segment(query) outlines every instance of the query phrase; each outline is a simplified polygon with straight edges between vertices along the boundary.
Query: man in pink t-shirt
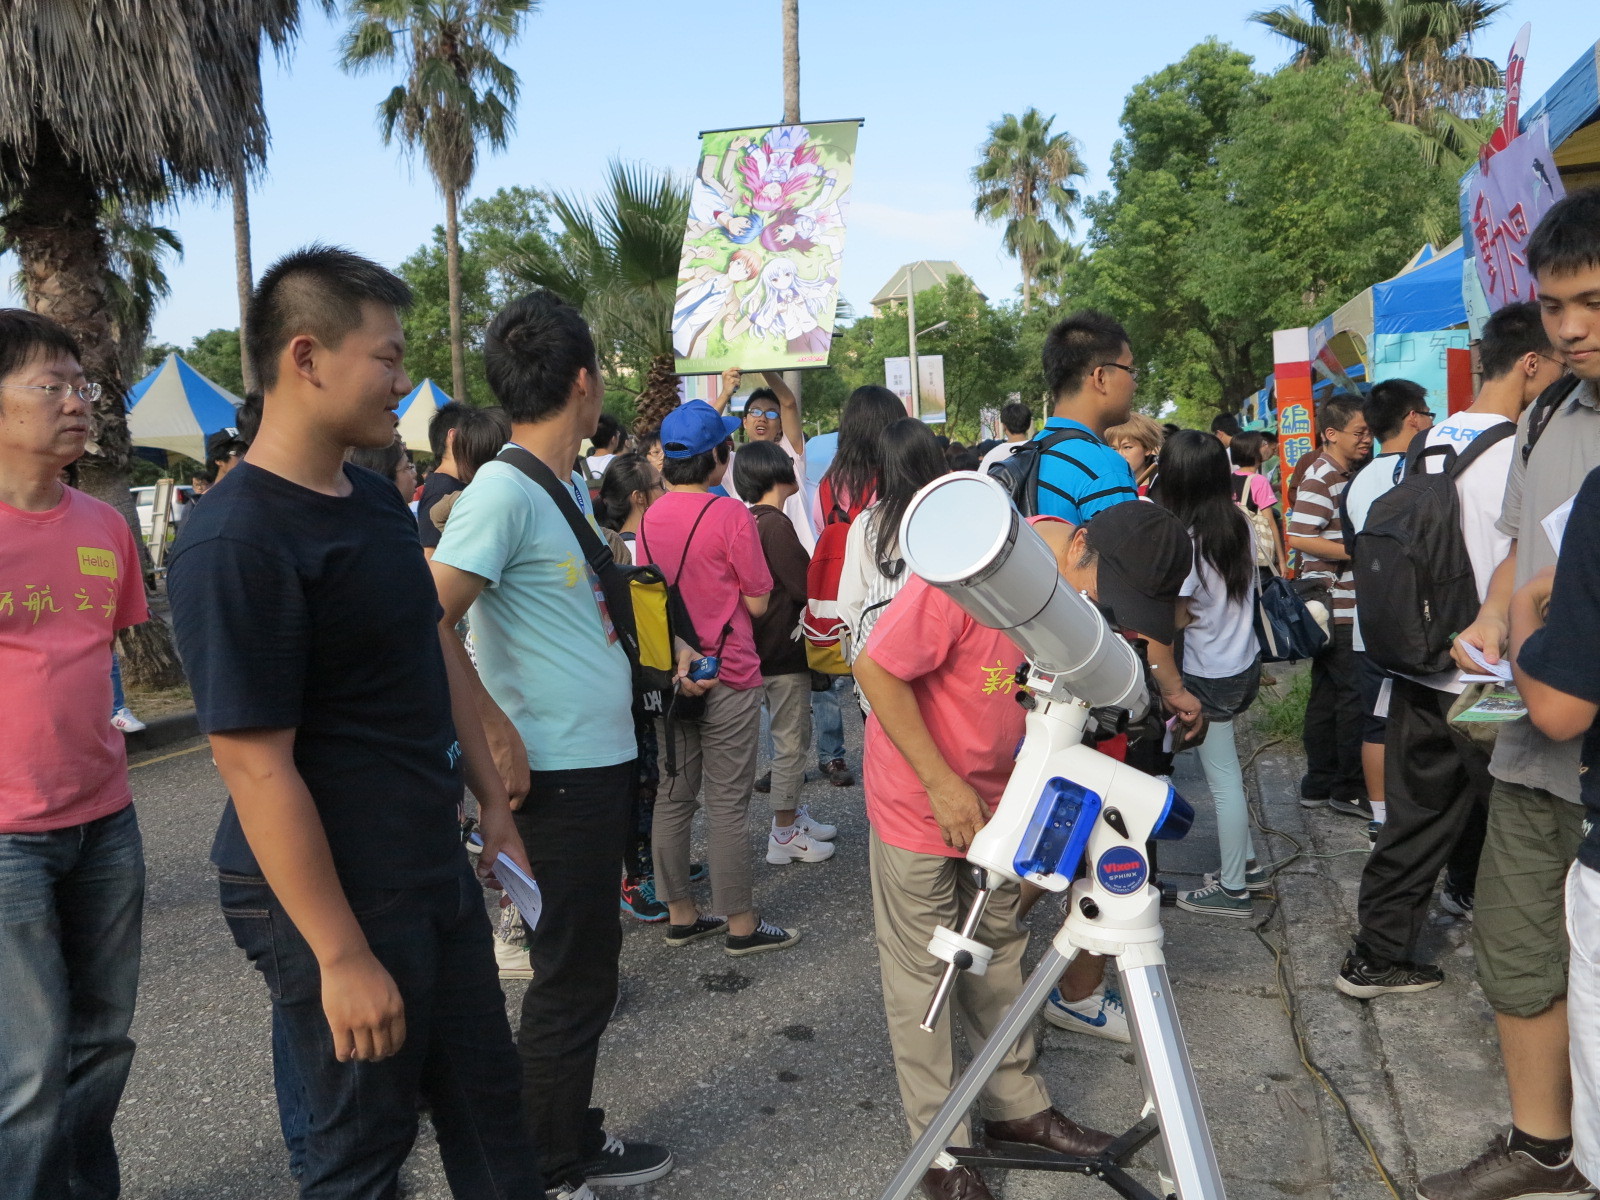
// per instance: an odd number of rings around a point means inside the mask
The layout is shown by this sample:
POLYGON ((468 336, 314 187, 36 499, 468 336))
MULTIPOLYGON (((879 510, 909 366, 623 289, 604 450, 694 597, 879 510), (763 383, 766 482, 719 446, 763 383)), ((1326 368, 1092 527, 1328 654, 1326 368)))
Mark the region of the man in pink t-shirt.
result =
POLYGON ((144 872, 140 834, 132 806, 123 736, 109 723, 113 634, 148 618, 140 563, 130 526, 115 509, 60 483, 61 471, 84 453, 100 388, 86 381, 72 335, 50 319, 18 309, 0 309, 0 678, 6 680, 0 707, 0 951, 0 1137, 0 1167, 9 1195, 25 1198, 117 1193, 118 1168, 111 1127, 134 1054, 128 1034, 137 992, 144 872))
MULTIPOLYGON (((952 1011, 959 1013, 973 1042, 986 1037, 1022 989, 1027 932, 1019 926, 1022 892, 1011 883, 995 891, 975 937, 995 950, 985 975, 963 974, 934 1037, 918 1029, 943 965, 925 949, 937 926, 958 927, 975 888, 962 855, 1003 795, 1025 727, 1014 676, 1025 657, 1007 635, 978 624, 947 596, 914 576, 884 611, 855 666, 855 676, 871 705, 864 756, 866 800, 871 826, 870 869, 882 988, 900 1091, 913 1138, 922 1135, 957 1078, 952 1011)), ((1053 518, 1035 519, 1035 527, 1056 554, 1059 571, 1069 584, 1117 613, 1122 623, 1171 638, 1174 602, 1190 562, 1147 561, 1172 539, 1109 535, 1127 509, 1142 522, 1171 523, 1183 544, 1188 537, 1172 515, 1152 505, 1129 504, 1106 510, 1080 529, 1053 518)), ((1004 1153, 1025 1145, 1092 1157, 1111 1143, 1110 1135, 1079 1126, 1054 1108, 1037 1066, 1033 1034, 1029 1030, 1003 1059, 985 1087, 985 1142, 1004 1153)), ((987 1200, 991 1194, 973 1167, 929 1170, 921 1183, 926 1196, 987 1200)), ((963 1122, 950 1144, 971 1145, 971 1129, 963 1122)))

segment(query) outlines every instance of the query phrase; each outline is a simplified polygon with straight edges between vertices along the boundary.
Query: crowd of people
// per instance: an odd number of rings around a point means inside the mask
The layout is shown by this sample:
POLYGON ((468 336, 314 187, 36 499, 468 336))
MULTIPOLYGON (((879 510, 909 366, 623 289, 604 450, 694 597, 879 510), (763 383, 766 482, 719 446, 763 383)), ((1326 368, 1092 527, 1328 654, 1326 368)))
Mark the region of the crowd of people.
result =
MULTIPOLYGON (((1139 371, 1127 332, 1111 315, 1086 309, 1054 325, 1042 346, 1050 409, 1040 429, 1024 402, 1000 410, 1000 438, 968 448, 939 438, 884 387, 857 388, 832 434, 806 438, 798 395, 775 373, 746 394, 738 370, 650 430, 631 432, 604 412, 603 356, 578 310, 546 290, 513 300, 492 320, 481 351, 495 409, 449 404, 434 417, 425 479, 396 435, 394 407, 409 390, 400 320, 412 297, 400 278, 351 252, 314 245, 275 262, 250 297, 246 350, 263 385, 216 448, 166 565, 177 643, 227 799, 212 851, 224 919, 270 993, 274 1082, 289 1166, 306 1198, 390 1196, 426 1108, 453 1194, 588 1200, 590 1187, 649 1183, 673 1169, 671 1149, 609 1132, 595 1093, 596 1062, 616 1001, 624 919, 658 925, 669 947, 716 943, 732 958, 790 950, 803 932, 762 905, 748 820, 755 795, 767 797, 766 864, 826 872, 840 831, 801 799, 806 778, 852 787, 843 726, 861 718, 871 897, 885 1011, 907 1126, 920 1135, 956 1081, 959 1030, 983 1039, 1020 992, 1032 887, 1000 887, 974 935, 995 949, 986 974, 964 976, 932 1037, 917 1028, 942 965, 926 951, 936 927, 958 927, 973 887, 963 854, 1003 793, 1023 730, 1021 651, 907 570, 899 526, 918 492, 953 469, 996 478, 1055 556, 1058 570, 1137 650, 1172 737, 1098 735, 1097 750, 1157 775, 1195 748, 1216 810, 1218 869, 1177 901, 1200 916, 1248 921, 1276 866, 1257 855, 1235 728, 1263 687, 1260 598, 1293 569, 1295 595, 1323 629, 1305 714, 1301 802, 1363 819, 1370 841, 1352 947, 1330 977, 1357 1000, 1431 990, 1444 978, 1417 946, 1441 872, 1440 906, 1472 924, 1478 980, 1497 1017, 1511 1100, 1511 1130, 1470 1165, 1421 1181, 1421 1200, 1586 1196, 1600 1163, 1600 848, 1596 844, 1600 621, 1600 243, 1600 189, 1552 208, 1528 246, 1540 298, 1493 313, 1478 344, 1483 379, 1472 406, 1436 422, 1423 388, 1399 379, 1322 399, 1315 452, 1274 480, 1275 440, 1224 415, 1207 432, 1166 427, 1133 410, 1139 371), (671 684, 649 679, 632 585, 648 577, 669 595, 671 684), (1454 720, 1505 661, 1526 718, 1473 727, 1454 720), (1375 567, 1401 561, 1465 563, 1453 577, 1427 576, 1419 607, 1375 567), (512 870, 538 881, 540 912, 484 904, 512 870), (1441 631, 1429 608, 1459 594, 1469 598, 1461 627, 1441 631), (528 980, 514 1034, 499 979, 528 980), (701 809, 706 863, 690 854, 701 809)), ((29 1199, 118 1194, 112 1123, 130 1064, 145 866, 112 694, 114 636, 148 617, 138 548, 122 516, 61 480, 88 443, 98 391, 71 336, 46 316, 0 311, 0 656, 10 685, 0 748, 0 1175, 29 1199)), ((1113 1140, 1055 1107, 1029 1032, 1009 1050, 953 1144, 1096 1155, 1113 1140)), ((1125 1043, 1131 1033, 1113 968, 1087 952, 1070 961, 1043 1008, 1056 1027, 1125 1043)), ((931 1200, 985 1200, 989 1184, 966 1165, 928 1170, 920 1186, 931 1200)))

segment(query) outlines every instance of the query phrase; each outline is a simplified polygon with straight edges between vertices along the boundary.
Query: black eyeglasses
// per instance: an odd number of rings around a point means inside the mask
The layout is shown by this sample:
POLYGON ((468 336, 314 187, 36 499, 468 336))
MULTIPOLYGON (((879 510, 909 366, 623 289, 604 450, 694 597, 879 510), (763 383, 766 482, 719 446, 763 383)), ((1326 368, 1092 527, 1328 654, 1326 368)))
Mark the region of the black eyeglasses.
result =
POLYGON ((1137 368, 1125 365, 1118 362, 1107 362, 1100 365, 1104 367, 1114 367, 1127 373, 1132 381, 1137 382, 1139 372, 1137 368))

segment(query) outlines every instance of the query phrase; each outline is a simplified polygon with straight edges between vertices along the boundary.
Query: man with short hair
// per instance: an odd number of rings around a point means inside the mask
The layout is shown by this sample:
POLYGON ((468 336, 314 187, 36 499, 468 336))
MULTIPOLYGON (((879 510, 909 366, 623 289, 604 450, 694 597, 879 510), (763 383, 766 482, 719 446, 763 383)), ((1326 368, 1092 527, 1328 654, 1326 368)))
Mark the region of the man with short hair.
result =
POLYGON ((1019 401, 1010 401, 1000 409, 1000 422, 1005 434, 1004 439, 987 451, 980 462, 979 471, 988 475, 991 467, 1009 457, 1017 446, 1024 444, 1030 439, 1033 422, 1033 412, 1029 406, 1019 401))
POLYGON ((416 522, 425 557, 430 559, 439 542, 440 530, 432 519, 432 511, 435 504, 449 495, 462 490, 465 486, 460 477, 462 473, 454 460, 454 438, 457 425, 466 406, 458 401, 451 401, 437 409, 430 419, 428 429, 429 447, 435 463, 423 484, 416 511, 416 522))
POLYGON ((345 250, 314 245, 282 258, 262 276, 248 304, 248 351, 264 390, 260 427, 247 453, 186 522, 170 558, 168 582, 176 632, 203 729, 230 797, 213 848, 223 910, 235 940, 264 978, 296 1091, 284 1106, 286 1136, 296 1102, 308 1112, 300 1195, 308 1200, 376 1200, 393 1195, 426 1101, 453 1196, 534 1199, 544 1191, 534 1146, 521 1119, 514 1055, 480 886, 461 843, 458 814, 464 781, 478 800, 485 883, 500 855, 527 863, 463 673, 444 652, 455 637, 437 626, 438 604, 408 508, 391 481, 344 461, 348 450, 392 443, 398 402, 409 390, 399 313, 410 304, 410 289, 388 270, 345 250))
POLYGON ((117 1195, 120 1173, 111 1129, 135 1051, 129 1032, 137 993, 145 870, 123 736, 109 723, 113 636, 148 617, 139 556, 130 526, 114 508, 61 483, 62 470, 82 456, 91 433, 100 386, 87 382, 73 336, 50 318, 19 309, 0 309, 0 677, 6 681, 0 708, 0 1174, 6 1194, 25 1200, 117 1195))
POLYGON ((1290 548, 1302 552, 1301 581, 1321 590, 1327 601, 1330 639, 1325 648, 1313 659, 1311 692, 1306 709, 1302 738, 1308 767, 1300 786, 1303 807, 1329 806, 1342 813, 1370 819, 1361 761, 1360 694, 1353 645, 1355 601, 1353 579, 1340 516, 1340 499, 1355 469, 1370 455, 1372 438, 1362 411, 1362 397, 1339 392, 1325 401, 1317 414, 1322 447, 1298 486, 1286 533, 1290 548))
MULTIPOLYGON (((800 491, 786 501, 783 509, 808 555, 814 551, 817 535, 810 516, 815 490, 806 480, 806 444, 799 398, 778 372, 762 372, 764 386, 755 389, 746 397, 740 415, 745 441, 767 441, 778 445, 793 463, 798 481, 803 481, 800 491)), ((726 410, 742 379, 742 372, 734 367, 722 374, 722 389, 714 409, 720 413, 726 410)), ((730 458, 723 488, 731 496, 734 458, 730 458)), ((838 758, 843 755, 842 742, 838 749, 838 758)))
MULTIPOLYGON (((1441 867, 1446 871, 1440 906, 1458 917, 1472 913, 1490 777, 1487 753, 1448 720, 1452 705, 1465 687, 1456 669, 1423 678, 1390 675, 1382 775, 1387 812, 1363 871, 1358 904, 1360 928, 1334 982, 1339 990, 1359 998, 1426 990, 1443 981, 1441 969, 1412 959, 1441 867)), ((1422 433, 1428 447, 1451 446, 1460 454, 1489 429, 1512 428, 1526 407, 1562 373, 1541 324, 1537 305, 1529 301, 1500 308, 1485 324, 1478 349, 1484 379, 1474 404, 1422 433)), ((1507 436, 1482 453, 1455 481, 1463 541, 1472 564, 1480 602, 1487 594, 1491 577, 1510 541, 1497 530, 1515 440, 1507 436)), ((1354 531, 1364 527, 1371 501, 1394 483, 1389 463, 1374 459, 1351 484, 1345 498, 1354 531), (1358 502, 1356 491, 1374 473, 1381 473, 1382 490, 1358 502)), ((1381 436, 1392 419, 1379 414, 1370 398, 1365 412, 1381 436)), ((1437 472, 1445 465, 1436 455, 1422 460, 1424 469, 1437 472)))
MULTIPOLYGON (((1500 724, 1490 763, 1491 783, 1484 848, 1480 859, 1472 936, 1480 987, 1495 1012, 1510 1097, 1512 1128, 1471 1165, 1422 1180, 1418 1190, 1421 1200, 1503 1200, 1534 1195, 1589 1196, 1593 1189, 1571 1158, 1573 1103, 1567 1012, 1568 943, 1564 927, 1563 883, 1584 840, 1578 741, 1555 742, 1526 719, 1500 724)), ((1536 284, 1544 330, 1570 374, 1533 404, 1520 420, 1498 528, 1511 542, 1475 621, 1459 635, 1456 664, 1473 671, 1464 643, 1496 662, 1508 651, 1510 597, 1556 561, 1559 547, 1545 521, 1565 508, 1600 461, 1600 187, 1569 194, 1547 212, 1525 247, 1528 269, 1536 284)))
MULTIPOLYGON (((1355 535, 1363 529, 1372 503, 1399 482, 1404 473, 1404 457, 1415 437, 1431 428, 1433 418, 1425 389, 1411 380, 1391 379, 1374 385, 1361 410, 1379 450, 1352 478, 1341 499, 1346 519, 1342 536, 1347 548, 1353 547, 1355 535)), ((1356 656, 1357 683, 1361 706, 1363 776, 1372 810, 1369 837, 1385 819, 1384 754, 1386 723, 1383 689, 1388 674, 1366 656, 1359 615, 1361 596, 1356 594, 1356 619, 1352 625, 1352 647, 1356 656)))
POLYGON ((1235 413, 1220 413, 1210 422, 1210 431, 1226 448, 1230 446, 1233 438, 1239 435, 1243 431, 1235 413))
MULTIPOLYGON (((885 1011, 905 1115, 913 1138, 921 1136, 957 1080, 954 1029, 958 1014, 973 1045, 988 1036, 1021 989, 1028 933, 1018 916, 1027 909, 1018 885, 1005 883, 994 892, 975 937, 995 951, 985 973, 963 977, 932 1036, 918 1028, 942 967, 926 950, 937 927, 957 928, 974 891, 963 855, 1000 800, 1025 726, 1010 680, 1025 658, 1006 633, 979 625, 945 594, 914 576, 888 605, 855 663, 856 677, 871 706, 864 757, 874 919, 885 1011)), ((1153 504, 1127 504, 1101 512, 1080 529, 1044 516, 1031 519, 1068 584, 1117 615, 1121 623, 1173 641, 1177 595, 1194 559, 1189 534, 1173 514, 1153 504)), ((1054 1108, 1037 1066, 1034 1033, 1029 1029, 1004 1057, 985 1087, 985 1142, 998 1153, 1027 1153, 1032 1147, 1093 1157, 1111 1143, 1111 1136, 1076 1124, 1054 1108)), ((928 1170, 921 1187, 929 1200, 990 1200, 991 1192, 972 1166, 928 1170)), ((965 1121, 952 1134, 952 1146, 973 1144, 965 1121)))
MULTIPOLYGON (((447 632, 471 610, 477 669, 452 636, 451 653, 473 686, 494 756, 516 808, 515 818, 544 896, 544 914, 531 930, 529 948, 533 976, 523 1001, 518 1050, 522 1060, 524 1108, 542 1154, 547 1187, 581 1193, 589 1184, 643 1184, 668 1174, 674 1160, 666 1148, 609 1137, 602 1127, 603 1111, 590 1108, 600 1040, 616 1004, 621 943, 617 893, 636 787, 632 668, 582 545, 555 497, 514 463, 501 458, 482 466, 454 507, 431 564, 447 632)), ((581 442, 595 430, 605 392, 594 340, 580 313, 552 292, 540 290, 513 301, 492 320, 483 345, 487 381, 511 422, 511 442, 545 466, 598 536, 584 479, 573 469, 581 442)))
POLYGON ((1136 485, 1126 460, 1104 441, 1104 430, 1128 420, 1137 383, 1132 351, 1124 327, 1106 313, 1082 309, 1050 329, 1042 351, 1044 374, 1053 402, 1052 415, 1034 439, 1048 446, 1040 451, 1035 511, 1081 525, 1102 509, 1137 499, 1136 485), (1055 435, 1071 430, 1090 436, 1065 439, 1055 435))
POLYGON ((242 459, 249 446, 237 428, 228 427, 211 434, 206 440, 206 467, 210 475, 210 483, 214 485, 227 475, 242 459))

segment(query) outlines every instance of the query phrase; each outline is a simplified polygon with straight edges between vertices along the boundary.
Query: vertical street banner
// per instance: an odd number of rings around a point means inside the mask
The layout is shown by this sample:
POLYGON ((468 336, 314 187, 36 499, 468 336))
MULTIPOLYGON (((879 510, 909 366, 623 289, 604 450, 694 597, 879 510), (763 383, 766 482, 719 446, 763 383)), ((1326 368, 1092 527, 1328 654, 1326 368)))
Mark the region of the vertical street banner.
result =
POLYGON ((1311 361, 1311 342, 1308 329, 1304 327, 1273 332, 1274 369, 1280 466, 1285 486, 1296 465, 1302 457, 1315 452, 1316 443, 1311 361))
POLYGON ((1491 312, 1509 303, 1531 300, 1534 289, 1526 264, 1526 244, 1542 216, 1566 193, 1550 151, 1548 119, 1541 118, 1491 157, 1464 180, 1463 208, 1476 271, 1491 312))
POLYGON ((769 127, 702 133, 699 165, 691 181, 690 205, 672 323, 676 369, 681 374, 715 374, 734 365, 746 371, 826 367, 832 337, 859 120, 769 127))

